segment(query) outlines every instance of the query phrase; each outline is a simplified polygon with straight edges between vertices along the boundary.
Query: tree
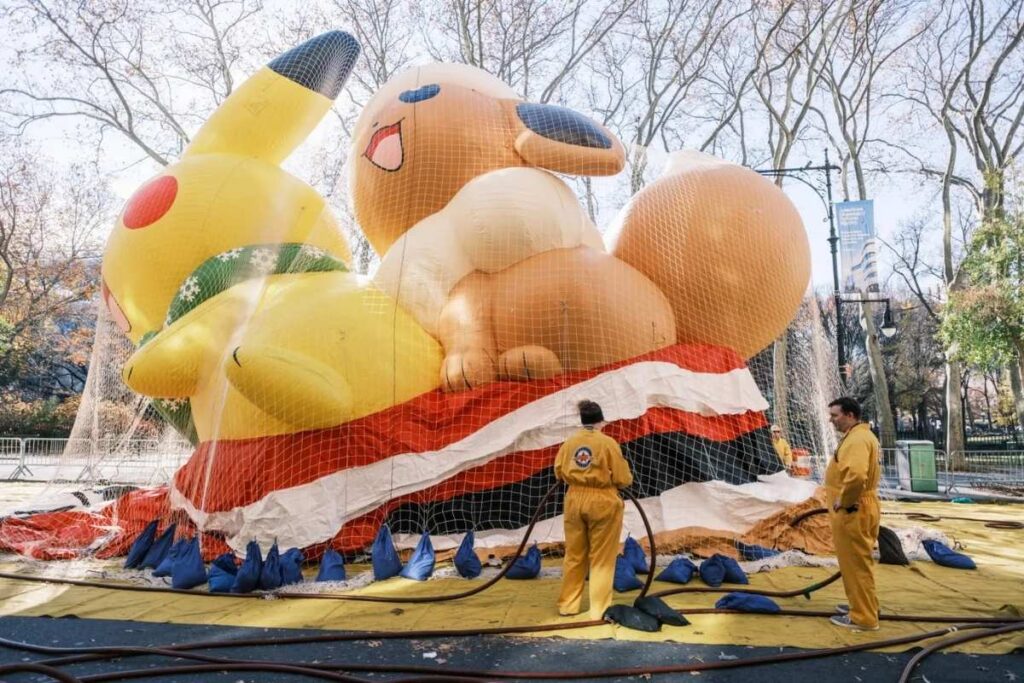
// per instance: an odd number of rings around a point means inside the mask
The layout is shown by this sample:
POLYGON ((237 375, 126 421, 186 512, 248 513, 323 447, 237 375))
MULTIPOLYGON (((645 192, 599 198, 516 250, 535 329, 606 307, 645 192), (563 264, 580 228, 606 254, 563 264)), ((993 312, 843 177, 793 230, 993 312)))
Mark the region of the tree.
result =
POLYGON ((61 172, 46 164, 41 156, 16 147, 0 150, 0 223, 8 245, 7 256, 10 263, 10 284, 0 317, 4 322, 3 342, 0 351, 0 372, 9 375, 25 361, 37 344, 32 338, 63 325, 64 329, 52 336, 63 337, 82 325, 78 303, 90 300, 98 285, 99 233, 111 218, 112 198, 98 178, 80 167, 61 172))
MULTIPOLYGON (((784 168, 794 147, 803 131, 822 75, 822 67, 838 41, 837 29, 844 17, 845 3, 840 0, 815 1, 811 0, 795 0, 775 7, 760 6, 752 18, 752 34, 756 44, 765 44, 765 49, 759 51, 759 59, 750 82, 767 123, 767 151, 772 169, 784 168)), ((789 431, 788 330, 778 338, 774 345, 773 387, 775 418, 785 431, 789 431)), ((785 177, 778 175, 775 183, 781 188, 785 177)))
MULTIPOLYGON (((1019 47, 1024 36, 1021 4, 1013 1, 987 3, 976 0, 944 0, 930 20, 921 40, 917 41, 898 91, 911 108, 906 114, 914 129, 924 134, 920 152, 910 148, 914 145, 886 143, 914 161, 920 174, 940 181, 942 214, 942 280, 948 297, 953 298, 966 284, 966 274, 961 270, 956 253, 956 202, 953 190, 965 191, 975 202, 976 222, 987 221, 987 215, 1001 206, 1003 177, 1013 157, 1021 151, 1021 122, 1024 115, 1024 88, 1021 76, 1024 63, 1019 47), (933 133, 940 132, 946 148, 945 165, 933 165, 934 149, 931 141, 933 133), (971 165, 964 165, 964 152, 971 165)), ((963 367, 952 351, 946 364, 947 450, 953 454, 953 466, 961 466, 964 441, 961 391, 963 367)), ((1024 399, 1017 363, 1009 364, 1022 421, 1024 425, 1024 399)))
MULTIPOLYGON (((832 105, 830 118, 824 112, 816 111, 826 125, 831 117, 834 124, 825 126, 826 133, 835 130, 835 135, 828 135, 839 153, 841 186, 844 199, 868 199, 866 156, 872 134, 873 114, 879 94, 884 67, 896 55, 922 33, 924 27, 905 28, 913 17, 913 4, 908 2, 881 2, 877 0, 853 0, 847 10, 847 17, 840 25, 841 37, 835 49, 826 54, 823 62, 821 83, 832 105), (850 180, 851 172, 855 182, 851 193, 850 180)), ((894 447, 896 429, 889 397, 889 389, 871 303, 862 303, 861 321, 866 331, 865 339, 868 365, 882 445, 886 448, 894 447)))
MULTIPOLYGON (((629 56, 627 70, 637 76, 627 82, 621 96, 629 101, 619 131, 625 143, 633 143, 629 160, 631 194, 639 191, 645 183, 648 149, 658 144, 667 150, 694 144, 693 131, 699 128, 705 108, 702 104, 704 88, 703 76, 722 41, 735 30, 740 19, 750 13, 752 9, 719 0, 687 0, 666 3, 640 0, 623 21, 624 32, 618 39, 624 42, 623 51, 629 56)), ((613 87, 621 83, 615 80, 613 87)))
POLYGON ((598 3, 579 0, 559 0, 552 2, 537 0, 431 0, 417 5, 416 17, 427 52, 437 61, 455 61, 482 68, 510 85, 526 98, 539 102, 548 102, 571 86, 571 81, 583 62, 606 40, 637 0, 602 0, 598 3))
POLYGON ((233 89, 233 70, 254 66, 242 58, 251 51, 242 49, 246 40, 252 41, 253 19, 263 9, 260 0, 173 0, 169 2, 114 0, 72 3, 43 0, 11 0, 0 13, 22 39, 15 68, 9 69, 10 85, 0 89, 0 113, 21 132, 41 122, 72 121, 100 147, 113 132, 161 167, 176 158, 188 143, 190 134, 233 89))
MULTIPOLYGON (((416 42, 417 33, 411 5, 400 0, 333 0, 333 6, 345 19, 345 25, 360 42, 361 55, 345 87, 347 103, 337 104, 331 110, 340 129, 339 144, 327 147, 310 166, 320 177, 311 178, 311 182, 325 197, 345 225, 357 272, 367 273, 378 256, 357 226, 342 178, 347 168, 348 145, 340 142, 347 142, 359 112, 377 90, 397 73, 408 67, 418 46, 416 42)), ((312 37, 302 34, 301 39, 312 37)), ((300 42, 297 35, 293 43, 300 42)))
MULTIPOLYGON (((927 335, 926 343, 922 343, 921 348, 914 348, 913 353, 919 353, 938 344, 942 347, 937 349, 943 357, 941 379, 936 381, 939 400, 936 412, 947 426, 947 445, 949 441, 948 428, 950 422, 945 390, 949 375, 948 363, 956 363, 955 377, 960 377, 959 362, 949 358, 938 334, 944 302, 942 295, 944 274, 940 256, 940 265, 936 266, 927 248, 927 237, 935 231, 933 218, 921 215, 904 224, 892 244, 882 241, 886 248, 895 259, 893 274, 900 279, 909 295, 916 303, 910 310, 909 322, 905 314, 899 321, 897 337, 897 347, 901 353, 905 345, 904 339, 914 339, 922 335, 927 335), (910 330, 903 330, 906 325, 910 326, 910 330)), ((920 402, 914 420, 918 429, 927 424, 927 404, 920 402)), ((935 389, 928 391, 921 387, 927 395, 926 400, 934 400, 935 389)), ((901 381, 897 376, 897 396, 901 381)), ((911 355, 911 360, 919 360, 911 355)))
POLYGON ((1024 211, 1020 203, 1024 198, 1024 188, 1017 186, 1013 202, 1007 202, 1005 181, 1001 180, 1000 211, 991 211, 975 231, 962 267, 968 278, 968 286, 951 294, 943 321, 942 334, 956 357, 981 367, 1014 364, 1019 368, 1024 358, 1024 211))
POLYGON ((0 233, 4 241, 9 285, 0 313, 0 390, 3 419, 9 424, 21 420, 37 433, 48 418, 60 418, 62 402, 79 394, 84 385, 95 312, 94 296, 99 286, 99 234, 112 218, 113 199, 96 175, 81 167, 62 170, 37 152, 9 140, 0 140, 0 233))
POLYGON ((888 346, 886 374, 890 377, 894 408, 909 420, 919 434, 927 434, 926 428, 931 422, 932 416, 941 418, 943 413, 944 349, 938 334, 938 318, 931 315, 919 304, 911 300, 912 294, 907 293, 894 299, 893 305, 899 312, 899 322, 896 334, 888 346))

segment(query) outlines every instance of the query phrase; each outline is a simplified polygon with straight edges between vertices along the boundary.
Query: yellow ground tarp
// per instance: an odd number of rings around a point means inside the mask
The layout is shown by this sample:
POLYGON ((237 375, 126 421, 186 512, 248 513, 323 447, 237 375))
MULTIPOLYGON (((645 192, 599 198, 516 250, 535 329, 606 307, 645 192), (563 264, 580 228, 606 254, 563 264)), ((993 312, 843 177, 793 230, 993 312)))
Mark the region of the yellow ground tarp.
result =
MULTIPOLYGON (((573 622, 555 615, 558 579, 502 582, 481 594, 449 603, 395 605, 309 599, 254 599, 138 593, 0 579, 0 615, 94 618, 235 626, 343 630, 404 630, 465 629, 573 622)), ((1024 616, 1024 531, 991 529, 978 522, 947 520, 929 524, 886 513, 882 524, 889 527, 937 526, 978 563, 978 571, 953 570, 923 560, 906 567, 879 565, 876 576, 883 613, 909 615, 1024 616)), ((641 641, 764 646, 832 647, 935 630, 936 624, 883 622, 882 631, 861 635, 833 627, 823 618, 746 615, 692 615, 690 628, 665 627, 660 633, 641 633, 608 625, 538 634, 588 639, 612 638, 641 641)), ((901 504, 886 503, 883 510, 1024 521, 1024 505, 983 506, 942 503, 901 504)), ((826 578, 834 569, 791 567, 751 576, 751 587, 789 591, 826 578)), ((419 583, 398 578, 362 589, 365 594, 421 596, 458 592, 472 585, 460 580, 441 580, 419 583)), ((810 601, 801 597, 776 600, 784 609, 829 610, 845 600, 840 582, 815 593, 810 601)), ((967 644, 960 651, 1003 654, 1024 645, 1024 633, 967 644)), ((692 594, 669 597, 666 602, 678 609, 712 607, 718 594, 692 594)), ((628 603, 636 593, 616 596, 616 602, 628 603)), ((26 567, 9 564, 2 571, 24 571, 26 567)), ((677 587, 655 582, 654 591, 677 587)))

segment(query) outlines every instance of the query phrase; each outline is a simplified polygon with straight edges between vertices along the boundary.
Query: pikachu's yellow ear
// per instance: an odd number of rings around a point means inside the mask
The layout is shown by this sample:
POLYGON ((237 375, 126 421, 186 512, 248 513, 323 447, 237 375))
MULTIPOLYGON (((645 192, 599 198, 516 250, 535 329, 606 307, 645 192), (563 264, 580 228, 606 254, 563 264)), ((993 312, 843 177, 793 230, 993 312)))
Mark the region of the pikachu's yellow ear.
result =
POLYGON ((223 153, 253 157, 278 165, 304 140, 327 112, 350 74, 360 51, 359 43, 350 34, 340 31, 332 31, 313 38, 277 57, 247 80, 226 99, 196 134, 183 156, 188 157, 202 154, 223 153))

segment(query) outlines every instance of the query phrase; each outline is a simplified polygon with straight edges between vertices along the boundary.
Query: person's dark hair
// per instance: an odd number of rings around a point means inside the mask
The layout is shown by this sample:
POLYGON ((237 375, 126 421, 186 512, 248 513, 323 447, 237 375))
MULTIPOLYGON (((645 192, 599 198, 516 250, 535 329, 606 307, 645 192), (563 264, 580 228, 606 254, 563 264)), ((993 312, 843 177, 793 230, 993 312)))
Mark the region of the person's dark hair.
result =
POLYGON ((578 403, 578 407, 581 421, 584 426, 600 423, 604 421, 603 413, 600 405, 593 401, 587 400, 583 400, 578 403))
POLYGON ((840 407, 841 411, 844 413, 852 415, 859 420, 862 413, 860 404, 854 399, 850 397, 840 397, 829 403, 829 407, 836 406, 840 407))

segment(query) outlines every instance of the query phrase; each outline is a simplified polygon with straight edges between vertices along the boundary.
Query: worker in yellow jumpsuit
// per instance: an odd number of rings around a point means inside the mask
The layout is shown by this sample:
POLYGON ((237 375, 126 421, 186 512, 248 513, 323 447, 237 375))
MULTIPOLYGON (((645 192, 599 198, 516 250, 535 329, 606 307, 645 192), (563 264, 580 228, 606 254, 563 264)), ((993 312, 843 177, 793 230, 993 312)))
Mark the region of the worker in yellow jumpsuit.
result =
POLYGON ((565 554, 563 564, 563 579, 558 604, 559 612, 563 617, 580 613, 585 579, 589 568, 589 612, 591 619, 600 620, 612 601, 612 588, 622 526, 624 503, 617 490, 630 486, 633 480, 630 468, 617 442, 600 431, 604 419, 601 407, 593 401, 581 401, 578 406, 583 427, 562 444, 557 455, 554 472, 557 479, 568 484, 564 507, 565 554))
POLYGON ((787 440, 783 437, 781 428, 777 425, 771 425, 771 433, 772 443, 781 462, 788 472, 792 469, 793 461, 793 456, 791 447, 787 440))
POLYGON ((880 444, 868 426, 860 421, 861 411, 859 404, 852 398, 842 397, 829 404, 830 420, 842 437, 834 455, 830 460, 825 474, 825 485, 834 543, 848 603, 838 607, 839 614, 830 619, 834 625, 857 630, 877 630, 879 626, 879 605, 875 585, 872 551, 878 535, 880 520, 880 508, 877 490, 880 478, 880 444))

